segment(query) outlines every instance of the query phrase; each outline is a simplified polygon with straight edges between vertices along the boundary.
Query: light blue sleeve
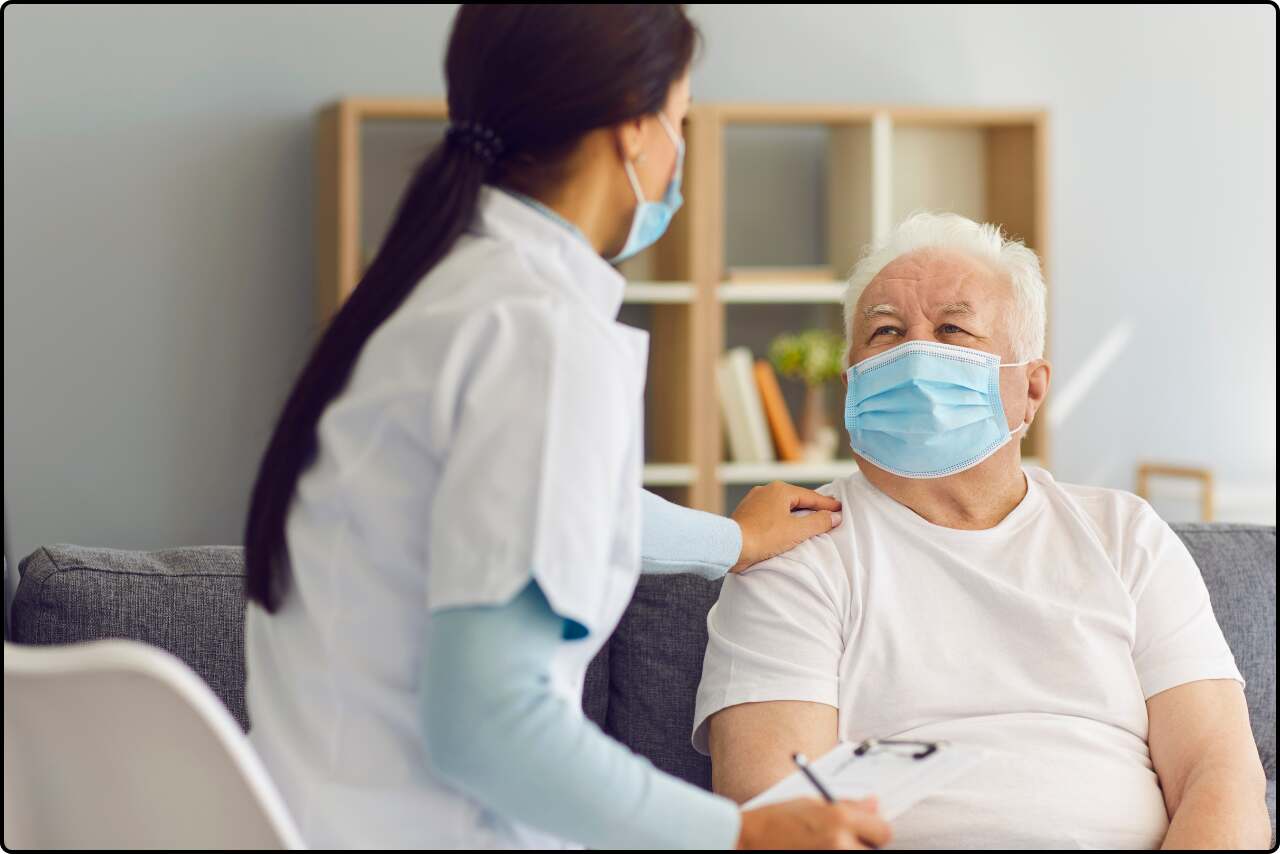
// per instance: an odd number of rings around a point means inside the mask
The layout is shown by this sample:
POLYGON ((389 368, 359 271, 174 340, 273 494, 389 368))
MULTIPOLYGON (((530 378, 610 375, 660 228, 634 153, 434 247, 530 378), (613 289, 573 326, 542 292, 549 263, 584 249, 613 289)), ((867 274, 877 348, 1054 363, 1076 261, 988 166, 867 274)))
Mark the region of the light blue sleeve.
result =
POLYGON ((709 579, 721 578, 739 560, 742 544, 741 529, 735 520, 714 514, 686 508, 668 501, 647 490, 642 490, 642 572, 651 574, 694 573, 709 579))
POLYGON ((593 848, 735 848, 740 829, 740 813, 736 803, 664 773, 605 734, 569 702, 551 691, 551 662, 564 637, 564 621, 552 611, 536 582, 531 581, 520 595, 505 605, 450 608, 431 613, 422 699, 425 741, 432 771, 501 815, 593 848))

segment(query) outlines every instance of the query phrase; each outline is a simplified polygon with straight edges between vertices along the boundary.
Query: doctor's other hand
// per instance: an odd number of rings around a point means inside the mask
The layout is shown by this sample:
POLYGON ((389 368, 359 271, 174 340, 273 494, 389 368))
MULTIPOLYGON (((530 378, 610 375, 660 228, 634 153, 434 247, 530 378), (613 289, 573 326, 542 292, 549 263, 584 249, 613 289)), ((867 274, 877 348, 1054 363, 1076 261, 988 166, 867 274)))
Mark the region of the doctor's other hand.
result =
POLYGON ((877 800, 873 797, 860 801, 840 801, 831 805, 815 799, 798 799, 742 812, 741 829, 738 844, 739 850, 754 849, 866 849, 884 846, 892 837, 890 826, 878 814, 877 800))
POLYGON ((756 563, 782 553, 811 537, 823 533, 840 524, 840 501, 811 490, 777 481, 752 488, 730 516, 741 528, 742 547, 739 560, 729 571, 739 573, 756 563), (797 510, 810 512, 793 514, 797 510))

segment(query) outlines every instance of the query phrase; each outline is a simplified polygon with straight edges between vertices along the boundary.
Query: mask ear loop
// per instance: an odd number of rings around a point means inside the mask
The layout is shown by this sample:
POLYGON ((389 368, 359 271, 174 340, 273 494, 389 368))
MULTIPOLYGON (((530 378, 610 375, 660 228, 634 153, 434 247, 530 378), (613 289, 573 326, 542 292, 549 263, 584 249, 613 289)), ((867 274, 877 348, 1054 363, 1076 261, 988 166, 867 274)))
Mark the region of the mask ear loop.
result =
MULTIPOLYGON (((635 194, 639 203, 642 204, 647 201, 640 185, 631 161, 626 161, 624 165, 624 169, 629 179, 635 194)), ((637 161, 643 156, 643 151, 637 161)))
MULTIPOLYGON (((1030 422, 1025 421, 1013 430, 1010 431, 1010 435, 1012 436, 1019 432, 1023 432, 1025 437, 1025 432, 1029 430, 1030 422)), ((1032 358, 1016 363, 1001 363, 997 367, 1014 367, 1026 365, 1037 359, 1032 358)))
MULTIPOLYGON (((676 155, 676 178, 680 175, 685 155, 685 144, 682 136, 677 134, 670 121, 660 109, 657 114, 674 147, 676 155)), ((670 180, 662 200, 665 202, 669 201, 672 184, 670 180)))
MULTIPOLYGON (((627 175, 639 202, 644 203, 648 201, 643 192, 631 161, 625 161, 624 170, 627 175)), ((673 130, 669 121, 661 110, 657 112, 659 118, 675 147, 679 152, 680 140, 673 130)), ((636 158, 635 163, 642 162, 646 155, 643 151, 636 158)))

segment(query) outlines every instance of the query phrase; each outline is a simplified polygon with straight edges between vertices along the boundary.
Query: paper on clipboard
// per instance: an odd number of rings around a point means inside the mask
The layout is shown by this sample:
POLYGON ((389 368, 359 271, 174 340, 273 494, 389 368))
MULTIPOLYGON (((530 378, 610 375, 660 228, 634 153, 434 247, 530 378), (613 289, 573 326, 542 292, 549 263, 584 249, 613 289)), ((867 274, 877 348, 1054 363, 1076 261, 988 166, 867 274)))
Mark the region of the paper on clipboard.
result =
MULTIPOLYGON (((879 803, 878 814, 886 820, 891 821, 930 794, 943 788, 948 783, 986 758, 986 751, 974 746, 939 744, 931 754, 919 759, 911 757, 918 749, 879 745, 860 756, 854 753, 858 745, 852 742, 842 742, 818 760, 809 762, 809 767, 837 800, 856 800, 875 795, 879 803)), ((806 777, 798 770, 742 806, 748 809, 802 797, 821 797, 806 777)))

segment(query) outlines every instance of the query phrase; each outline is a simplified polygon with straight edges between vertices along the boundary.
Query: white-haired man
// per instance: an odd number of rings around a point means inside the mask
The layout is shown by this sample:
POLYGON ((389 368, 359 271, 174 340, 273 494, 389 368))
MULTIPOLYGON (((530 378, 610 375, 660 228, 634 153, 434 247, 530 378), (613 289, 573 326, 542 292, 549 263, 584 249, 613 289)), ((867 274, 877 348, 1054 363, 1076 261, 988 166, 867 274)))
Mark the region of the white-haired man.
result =
POLYGON ((726 582, 708 618, 709 640, 695 714, 694 747, 712 756, 714 789, 743 802, 792 772, 791 753, 819 756, 838 743, 874 737, 973 744, 988 750, 988 759, 895 820, 893 847, 1266 847, 1270 833, 1264 774, 1250 726, 1240 672, 1218 626, 1200 573, 1181 541, 1144 501, 1126 492, 1058 483, 1044 470, 1021 464, 1019 441, 1047 396, 1051 365, 1044 359, 1045 291, 1036 255, 991 227, 953 215, 919 214, 908 219, 856 264, 846 296, 846 425, 859 472, 820 489, 842 501, 843 524, 726 582))

